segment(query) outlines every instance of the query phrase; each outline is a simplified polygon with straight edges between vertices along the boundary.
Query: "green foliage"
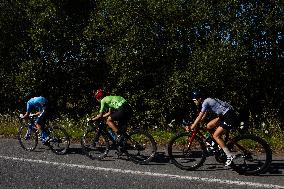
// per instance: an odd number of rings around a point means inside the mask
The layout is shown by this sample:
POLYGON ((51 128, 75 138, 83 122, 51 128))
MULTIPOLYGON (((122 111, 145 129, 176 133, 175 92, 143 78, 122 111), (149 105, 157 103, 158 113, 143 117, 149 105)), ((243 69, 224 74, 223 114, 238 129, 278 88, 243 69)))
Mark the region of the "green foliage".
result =
POLYGON ((245 1, 232 0, 228 1, 204 0, 194 1, 178 0, 174 1, 166 0, 100 0, 96 1, 86 0, 32 0, 25 2, 14 0, 1 2, 0 21, 0 94, 1 112, 8 112, 17 108, 16 99, 27 91, 33 91, 48 98, 57 117, 63 114, 73 117, 75 122, 92 111, 95 105, 89 95, 92 89, 102 86, 108 89, 111 94, 121 95, 127 98, 134 108, 135 112, 134 124, 150 128, 159 127, 166 129, 170 117, 179 109, 189 107, 191 89, 204 86, 215 96, 230 102, 238 109, 247 111, 255 125, 259 125, 269 112, 275 112, 270 118, 282 123, 284 119, 284 84, 283 46, 284 42, 283 23, 284 17, 282 1, 245 1))

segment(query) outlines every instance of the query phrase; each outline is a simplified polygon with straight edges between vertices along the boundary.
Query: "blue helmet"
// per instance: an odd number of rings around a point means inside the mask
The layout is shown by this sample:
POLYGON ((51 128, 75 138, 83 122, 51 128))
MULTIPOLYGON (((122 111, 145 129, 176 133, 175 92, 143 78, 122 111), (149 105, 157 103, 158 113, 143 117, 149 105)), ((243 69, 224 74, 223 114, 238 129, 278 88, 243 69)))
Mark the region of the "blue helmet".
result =
POLYGON ((198 89, 192 92, 192 99, 198 99, 199 98, 204 99, 208 96, 207 95, 206 91, 201 89, 198 89))

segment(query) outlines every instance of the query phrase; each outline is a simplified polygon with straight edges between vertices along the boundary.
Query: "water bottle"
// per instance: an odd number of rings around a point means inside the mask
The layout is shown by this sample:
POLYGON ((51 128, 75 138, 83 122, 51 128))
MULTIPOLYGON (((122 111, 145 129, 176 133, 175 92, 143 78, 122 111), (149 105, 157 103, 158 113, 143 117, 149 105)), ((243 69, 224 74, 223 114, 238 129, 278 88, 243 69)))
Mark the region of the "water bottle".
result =
POLYGON ((110 135, 111 135, 114 140, 118 139, 117 138, 117 134, 115 132, 114 133, 110 127, 108 130, 108 131, 110 135))

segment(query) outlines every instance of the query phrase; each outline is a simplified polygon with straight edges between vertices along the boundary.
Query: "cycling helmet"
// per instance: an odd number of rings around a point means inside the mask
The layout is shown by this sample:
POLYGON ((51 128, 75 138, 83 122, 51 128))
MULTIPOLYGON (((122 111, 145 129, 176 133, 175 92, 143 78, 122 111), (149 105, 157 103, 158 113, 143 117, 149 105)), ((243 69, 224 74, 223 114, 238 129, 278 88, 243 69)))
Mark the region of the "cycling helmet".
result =
POLYGON ((203 99, 207 96, 205 91, 203 90, 199 89, 192 92, 192 99, 195 100, 199 98, 203 99))
POLYGON ((104 91, 101 89, 99 89, 93 92, 93 96, 98 100, 99 100, 104 97, 104 91))
POLYGON ((28 100, 34 97, 35 96, 34 93, 35 92, 29 91, 25 93, 23 99, 28 100))

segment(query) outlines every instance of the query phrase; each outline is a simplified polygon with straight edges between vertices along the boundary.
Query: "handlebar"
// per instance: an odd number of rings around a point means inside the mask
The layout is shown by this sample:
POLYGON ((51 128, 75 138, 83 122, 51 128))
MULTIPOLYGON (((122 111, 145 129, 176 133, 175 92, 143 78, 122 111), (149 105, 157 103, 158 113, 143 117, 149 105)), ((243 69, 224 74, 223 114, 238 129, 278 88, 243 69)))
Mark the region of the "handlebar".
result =
MULTIPOLYGON (((27 119, 31 122, 33 122, 37 116, 38 115, 33 114, 29 114, 29 116, 25 119, 27 119)), ((21 115, 20 113, 18 117, 21 122, 23 122, 25 118, 23 118, 24 114, 21 113, 21 115)))

